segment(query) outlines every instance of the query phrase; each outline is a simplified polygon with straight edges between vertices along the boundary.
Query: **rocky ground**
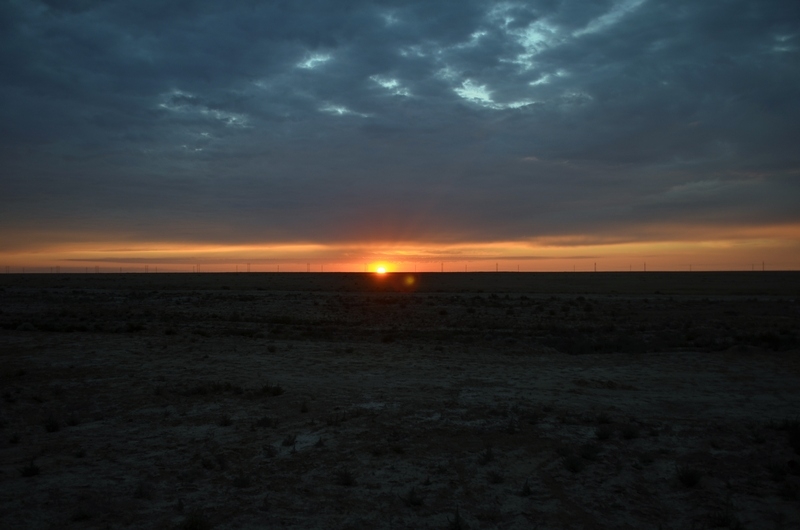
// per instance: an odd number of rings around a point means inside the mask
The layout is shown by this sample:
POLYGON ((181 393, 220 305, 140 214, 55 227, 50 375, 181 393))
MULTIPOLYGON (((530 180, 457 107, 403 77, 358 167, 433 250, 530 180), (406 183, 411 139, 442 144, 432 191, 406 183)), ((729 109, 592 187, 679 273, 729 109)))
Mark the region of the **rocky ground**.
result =
POLYGON ((608 285, 540 288, 488 275, 450 284, 417 277, 413 286, 400 276, 380 282, 359 275, 301 283, 294 274, 286 284, 210 274, 201 281, 166 275, 119 275, 41 275, 34 279, 8 275, 0 281, 0 505, 3 528, 575 528, 797 528, 800 524, 800 308, 790 287, 785 295, 763 285, 697 288, 678 283, 626 283, 618 278, 608 285))

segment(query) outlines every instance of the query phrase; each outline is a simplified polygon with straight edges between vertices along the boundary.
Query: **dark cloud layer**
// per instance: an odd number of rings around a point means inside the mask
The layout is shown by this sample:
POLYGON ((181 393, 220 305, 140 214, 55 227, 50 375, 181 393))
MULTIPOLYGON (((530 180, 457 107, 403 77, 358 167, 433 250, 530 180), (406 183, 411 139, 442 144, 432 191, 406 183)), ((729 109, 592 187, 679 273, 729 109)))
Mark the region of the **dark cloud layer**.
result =
POLYGON ((108 237, 211 242, 491 241, 574 235, 638 239, 665 226, 735 227, 798 224, 800 197, 800 4, 794 0, 708 2, 661 0, 499 2, 357 1, 117 1, 13 0, 0 4, 0 208, 5 249, 30 243, 32 235, 93 233, 108 237))

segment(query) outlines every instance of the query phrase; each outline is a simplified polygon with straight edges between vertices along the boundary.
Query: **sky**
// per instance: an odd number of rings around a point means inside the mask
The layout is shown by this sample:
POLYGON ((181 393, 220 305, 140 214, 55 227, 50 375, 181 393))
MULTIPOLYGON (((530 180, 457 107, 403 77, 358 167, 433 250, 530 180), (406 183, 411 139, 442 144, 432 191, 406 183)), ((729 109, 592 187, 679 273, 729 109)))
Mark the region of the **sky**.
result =
POLYGON ((650 0, 416 1, 5 0, 0 11, 0 266, 75 269, 243 270, 247 263, 259 270, 361 270, 383 264, 394 270, 655 270, 800 269, 800 3, 795 0, 650 0))

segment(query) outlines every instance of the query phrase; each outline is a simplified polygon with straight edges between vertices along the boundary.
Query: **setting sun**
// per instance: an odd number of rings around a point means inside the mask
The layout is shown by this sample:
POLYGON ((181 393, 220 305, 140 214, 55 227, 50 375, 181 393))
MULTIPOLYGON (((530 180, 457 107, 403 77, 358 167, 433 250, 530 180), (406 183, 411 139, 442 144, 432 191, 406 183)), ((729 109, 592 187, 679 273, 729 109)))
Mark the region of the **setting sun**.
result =
POLYGON ((386 268, 383 266, 379 266, 376 271, 379 274, 385 274, 386 272, 386 268))

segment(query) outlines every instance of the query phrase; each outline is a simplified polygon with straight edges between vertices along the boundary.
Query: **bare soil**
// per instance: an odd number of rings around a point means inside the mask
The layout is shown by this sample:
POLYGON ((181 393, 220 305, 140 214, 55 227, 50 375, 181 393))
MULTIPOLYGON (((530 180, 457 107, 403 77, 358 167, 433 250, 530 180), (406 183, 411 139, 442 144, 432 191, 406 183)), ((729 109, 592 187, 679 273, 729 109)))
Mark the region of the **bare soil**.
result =
POLYGON ((800 273, 496 274, 373 275, 352 274, 170 274, 0 275, 0 519, 2 528, 290 528, 349 529, 396 528, 800 528, 800 273))

